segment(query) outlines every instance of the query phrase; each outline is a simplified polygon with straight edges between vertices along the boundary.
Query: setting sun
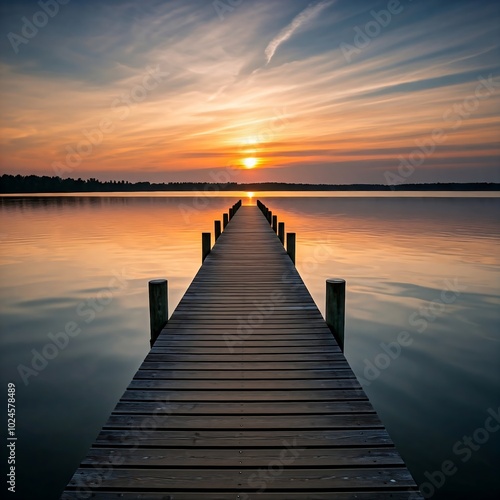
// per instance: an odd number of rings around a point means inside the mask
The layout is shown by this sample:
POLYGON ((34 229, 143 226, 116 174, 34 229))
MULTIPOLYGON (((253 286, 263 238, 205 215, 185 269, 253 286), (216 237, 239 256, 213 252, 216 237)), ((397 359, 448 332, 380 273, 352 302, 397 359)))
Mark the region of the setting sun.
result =
POLYGON ((258 161, 256 158, 252 157, 247 157, 249 158, 245 158, 243 161, 244 166, 249 169, 253 168, 257 165, 258 161))

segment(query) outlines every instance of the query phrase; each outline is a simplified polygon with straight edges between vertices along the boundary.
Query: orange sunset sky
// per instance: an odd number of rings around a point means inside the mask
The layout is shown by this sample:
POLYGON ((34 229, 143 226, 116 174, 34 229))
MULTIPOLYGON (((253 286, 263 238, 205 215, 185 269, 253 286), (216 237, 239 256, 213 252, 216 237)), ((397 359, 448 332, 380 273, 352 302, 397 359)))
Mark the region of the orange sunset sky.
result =
POLYGON ((1 101, 0 173, 52 175, 109 180, 194 181, 354 183, 499 181, 500 48, 500 5, 493 1, 314 1, 285 0, 155 1, 52 1, 48 7, 32 1, 2 1, 1 6, 1 101))

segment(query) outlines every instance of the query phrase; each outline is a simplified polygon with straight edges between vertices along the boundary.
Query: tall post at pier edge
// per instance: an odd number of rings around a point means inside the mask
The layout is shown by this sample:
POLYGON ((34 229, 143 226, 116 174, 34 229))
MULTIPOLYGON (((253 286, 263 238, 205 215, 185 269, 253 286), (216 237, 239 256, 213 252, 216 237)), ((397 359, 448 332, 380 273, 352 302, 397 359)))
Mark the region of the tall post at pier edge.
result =
POLYGON ((211 233, 202 233, 202 263, 206 258, 211 250, 211 233))
POLYGON ((295 264, 296 256, 296 233, 287 233, 286 238, 286 249, 289 256, 294 264, 295 264))
POLYGON ((224 213, 223 216, 223 229, 225 229, 229 221, 228 213, 224 213))
POLYGON ((274 215, 272 217, 272 227, 274 232, 277 233, 278 224, 277 217, 278 216, 274 215))
POLYGON ((215 241, 220 237, 221 233, 221 221, 219 220, 215 220, 214 223, 214 229, 215 241))
POLYGON ((279 222, 278 227, 278 236, 282 244, 286 243, 285 242, 285 223, 283 222, 279 222))
POLYGON ((343 353, 344 352, 345 320, 345 301, 346 283, 344 279, 336 278, 326 280, 326 322, 333 334, 343 353))
POLYGON ((150 280, 148 285, 149 293, 150 323, 150 331, 151 335, 150 344, 152 347, 162 329, 163 329, 168 320, 168 283, 166 279, 157 279, 153 280, 150 280))

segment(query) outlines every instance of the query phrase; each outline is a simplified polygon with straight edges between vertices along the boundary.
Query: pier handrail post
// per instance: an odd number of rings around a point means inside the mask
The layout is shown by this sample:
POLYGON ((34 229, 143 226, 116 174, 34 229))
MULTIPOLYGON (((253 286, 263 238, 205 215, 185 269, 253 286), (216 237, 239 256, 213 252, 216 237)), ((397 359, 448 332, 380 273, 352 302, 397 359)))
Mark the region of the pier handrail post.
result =
POLYGON ((343 353, 344 351, 345 321, 345 301, 346 283, 344 279, 337 278, 334 278, 326 280, 326 322, 333 334, 343 353))
POLYGON ((211 233, 202 233, 202 263, 206 258, 211 250, 211 233))
POLYGON ((224 213, 223 216, 223 229, 225 229, 228 224, 229 220, 229 218, 228 213, 224 213))
POLYGON ((234 210, 233 207, 230 207, 229 210, 229 220, 231 220, 232 219, 234 214, 234 210))
POLYGON ((278 223, 277 219, 277 215, 273 215, 272 218, 272 227, 274 232, 277 233, 278 223))
POLYGON ((296 233, 287 233, 286 238, 286 249, 289 256, 294 264, 295 264, 296 252, 296 233))
POLYGON ((283 222, 279 222, 278 229, 278 236, 282 244, 286 243, 285 242, 285 223, 283 222))
POLYGON ((214 228, 215 242, 220 237, 221 233, 221 221, 219 220, 215 220, 214 223, 214 228))
POLYGON ((162 329, 163 329, 168 320, 168 281, 165 279, 155 279, 149 281, 148 285, 149 297, 150 323, 150 346, 152 347, 162 329))
POLYGON ((268 213, 268 220, 271 225, 272 223, 272 211, 269 210, 268 213))

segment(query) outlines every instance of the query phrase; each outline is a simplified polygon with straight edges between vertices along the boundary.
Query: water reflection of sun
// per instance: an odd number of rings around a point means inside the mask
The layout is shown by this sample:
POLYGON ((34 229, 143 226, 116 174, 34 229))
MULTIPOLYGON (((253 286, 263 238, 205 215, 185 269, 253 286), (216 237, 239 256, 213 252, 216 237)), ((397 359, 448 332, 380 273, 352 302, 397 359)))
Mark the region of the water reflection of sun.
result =
POLYGON ((246 192, 246 195, 247 199, 245 203, 245 205, 253 205, 253 199, 255 195, 255 193, 253 192, 246 192))

